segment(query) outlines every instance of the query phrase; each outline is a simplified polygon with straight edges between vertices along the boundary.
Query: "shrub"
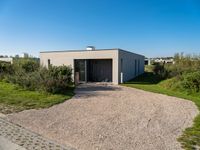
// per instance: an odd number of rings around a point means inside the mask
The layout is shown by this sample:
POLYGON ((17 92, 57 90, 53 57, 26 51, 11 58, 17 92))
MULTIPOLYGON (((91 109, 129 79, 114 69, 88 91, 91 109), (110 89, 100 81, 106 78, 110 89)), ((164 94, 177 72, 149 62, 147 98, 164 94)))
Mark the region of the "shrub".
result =
POLYGON ((37 59, 31 58, 19 58, 15 59, 13 64, 5 63, 0 62, 0 80, 4 79, 4 81, 13 83, 18 85, 28 90, 36 90, 48 92, 53 93, 64 93, 72 84, 72 68, 68 66, 64 66, 55 67, 57 66, 52 66, 48 69, 44 67, 40 67, 39 62, 37 59))
POLYGON ((0 62, 0 73, 4 73, 2 72, 7 73, 8 73, 12 70, 9 69, 13 68, 10 66, 13 66, 9 63, 5 62, 0 62))
POLYGON ((5 81, 13 83, 18 85, 24 88, 24 89, 31 90, 40 90, 41 84, 40 85, 41 81, 40 73, 38 71, 26 73, 24 70, 21 69, 14 72, 16 73, 13 75, 8 75, 5 79, 5 81))
POLYGON ((44 83, 45 81, 44 85, 45 91, 53 93, 62 93, 66 90, 67 90, 68 87, 72 85, 72 68, 67 66, 58 66, 60 67, 51 66, 48 71, 48 72, 47 76, 43 77, 45 78, 44 83))
POLYGON ((4 79, 6 75, 11 74, 13 74, 13 70, 14 72, 13 68, 12 64, 11 64, 7 62, 0 62, 0 80, 3 80, 4 79))
POLYGON ((33 72, 38 70, 40 66, 39 61, 37 59, 31 58, 17 58, 19 59, 15 59, 13 64, 15 71, 19 70, 20 69, 24 70, 26 73, 29 72, 33 72))
POLYGON ((168 75, 168 73, 166 69, 165 68, 165 64, 158 63, 154 63, 152 69, 153 73, 160 76, 162 78, 166 78, 168 75))
POLYGON ((188 55, 184 56, 182 52, 181 54, 175 54, 174 58, 175 64, 156 63, 153 64, 152 72, 153 70, 154 74, 161 76, 163 78, 168 78, 177 77, 181 78, 182 75, 186 73, 195 72, 200 70, 200 56, 193 55, 195 56, 188 55))
POLYGON ((181 84, 182 84, 183 88, 185 88, 187 91, 192 92, 199 92, 200 90, 200 71, 196 71, 198 72, 193 72, 184 74, 183 77, 181 84))
POLYGON ((61 66, 57 67, 53 66, 48 69, 43 67, 40 67, 37 71, 29 72, 25 72, 28 71, 22 68, 18 68, 18 70, 15 70, 15 74, 13 75, 8 75, 6 79, 6 81, 16 84, 17 84, 25 89, 30 90, 36 90, 48 92, 53 93, 64 93, 72 84, 72 70, 70 67, 66 66, 61 66))
POLYGON ((171 69, 172 69, 172 72, 176 73, 174 74, 182 75, 182 74, 196 71, 200 70, 200 56, 194 55, 193 56, 189 55, 184 56, 182 52, 181 54, 175 54, 174 58, 175 62, 175 63, 171 69))

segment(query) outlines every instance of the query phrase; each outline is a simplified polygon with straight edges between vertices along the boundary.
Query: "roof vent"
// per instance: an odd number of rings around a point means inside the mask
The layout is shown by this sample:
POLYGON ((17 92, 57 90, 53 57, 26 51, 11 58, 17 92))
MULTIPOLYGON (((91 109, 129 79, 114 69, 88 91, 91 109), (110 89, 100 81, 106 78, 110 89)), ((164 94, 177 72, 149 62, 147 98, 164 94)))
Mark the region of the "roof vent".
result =
POLYGON ((95 47, 93 46, 88 46, 87 45, 86 50, 95 50, 95 47))

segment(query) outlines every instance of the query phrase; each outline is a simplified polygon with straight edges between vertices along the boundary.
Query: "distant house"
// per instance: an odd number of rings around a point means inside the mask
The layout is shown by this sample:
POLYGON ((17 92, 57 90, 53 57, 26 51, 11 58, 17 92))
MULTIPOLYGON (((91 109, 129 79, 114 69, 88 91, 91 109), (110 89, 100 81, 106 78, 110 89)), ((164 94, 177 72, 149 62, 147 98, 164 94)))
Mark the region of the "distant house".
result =
POLYGON ((170 63, 174 64, 174 58, 172 57, 163 57, 159 58, 154 58, 153 61, 159 63, 170 63))
POLYGON ((4 57, 0 57, 0 61, 12 63, 11 64, 13 63, 13 58, 4 57))
POLYGON ((29 54, 24 52, 25 53, 22 53, 20 57, 23 58, 29 58, 29 54))
POLYGON ((145 58, 144 62, 145 60, 145 65, 151 65, 151 59, 149 58, 145 58))
POLYGON ((46 51, 40 52, 40 59, 41 65, 48 67, 50 65, 58 66, 63 65, 70 65, 73 69, 73 77, 75 81, 82 82, 111 82, 115 84, 119 84, 129 80, 143 73, 144 71, 144 56, 120 49, 116 48, 117 49, 96 49, 92 46, 88 46, 85 50, 79 50, 57 51, 46 51))

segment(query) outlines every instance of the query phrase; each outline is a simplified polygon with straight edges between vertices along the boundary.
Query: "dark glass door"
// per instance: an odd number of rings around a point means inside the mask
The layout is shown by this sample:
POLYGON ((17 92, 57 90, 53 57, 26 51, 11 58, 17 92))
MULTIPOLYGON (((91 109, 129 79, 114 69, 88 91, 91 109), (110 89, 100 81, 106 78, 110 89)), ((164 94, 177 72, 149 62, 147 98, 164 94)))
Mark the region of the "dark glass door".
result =
POLYGON ((75 60, 75 74, 76 76, 78 72, 79 77, 79 81, 82 82, 86 82, 86 60, 75 60))

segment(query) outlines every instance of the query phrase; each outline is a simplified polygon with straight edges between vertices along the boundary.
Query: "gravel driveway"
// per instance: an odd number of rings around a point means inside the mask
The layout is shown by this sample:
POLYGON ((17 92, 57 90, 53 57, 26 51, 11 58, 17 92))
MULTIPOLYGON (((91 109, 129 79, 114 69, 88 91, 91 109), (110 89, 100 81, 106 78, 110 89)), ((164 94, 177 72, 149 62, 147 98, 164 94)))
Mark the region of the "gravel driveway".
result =
POLYGON ((63 103, 47 109, 35 110, 29 110, 14 114, 8 115, 8 119, 33 131, 41 134, 62 144, 68 145, 78 149, 89 150, 99 149, 106 150, 123 150, 127 149, 142 150, 152 149, 157 150, 170 150, 181 149, 180 144, 175 140, 181 133, 183 129, 192 125, 192 119, 199 113, 193 102, 177 98, 130 88, 120 86, 97 84, 85 84, 78 87, 76 91, 77 94, 71 99, 63 103))

